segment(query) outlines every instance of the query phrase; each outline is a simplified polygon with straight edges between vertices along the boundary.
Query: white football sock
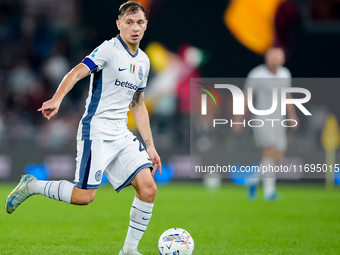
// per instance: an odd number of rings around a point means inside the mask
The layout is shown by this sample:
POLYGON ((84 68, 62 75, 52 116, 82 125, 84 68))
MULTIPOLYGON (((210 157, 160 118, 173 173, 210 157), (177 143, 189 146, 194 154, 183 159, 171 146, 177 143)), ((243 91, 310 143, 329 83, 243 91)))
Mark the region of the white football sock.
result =
POLYGON ((261 176, 257 173, 253 174, 251 177, 247 178, 246 177, 245 184, 245 185, 250 186, 254 185, 258 185, 260 180, 259 176, 261 176))
POLYGON ((130 212, 130 222, 125 242, 123 249, 124 252, 128 252, 132 250, 137 248, 138 244, 144 233, 146 229, 152 215, 153 204, 141 201, 136 197, 135 196, 130 212))
POLYGON ((59 181, 39 181, 39 180, 33 183, 29 183, 28 187, 30 195, 31 194, 40 194, 50 198, 52 198, 56 200, 63 201, 70 204, 71 203, 71 199, 72 193, 74 186, 75 185, 65 180, 59 181))
MULTIPOLYGON (((247 178, 246 177, 245 184, 247 186, 249 186, 258 185, 260 181, 261 176, 262 178, 262 173, 258 172, 256 172, 254 173, 247 178)), ((262 158, 260 164, 263 164, 263 160, 262 158)), ((263 169, 259 169, 260 171, 263 169)))
POLYGON ((276 193, 276 178, 264 178, 263 181, 264 195, 266 199, 270 198, 272 195, 276 193))
MULTIPOLYGON (((273 171, 271 172, 266 172, 266 173, 262 175, 263 186, 264 192, 264 197, 267 198, 268 198, 276 192, 276 183, 275 172, 273 171)), ((270 158, 264 157, 261 161, 262 166, 267 166, 269 170, 270 169, 275 169, 273 168, 277 165, 276 164, 274 160, 270 158), (270 165, 271 167, 269 168, 268 166, 270 165)))

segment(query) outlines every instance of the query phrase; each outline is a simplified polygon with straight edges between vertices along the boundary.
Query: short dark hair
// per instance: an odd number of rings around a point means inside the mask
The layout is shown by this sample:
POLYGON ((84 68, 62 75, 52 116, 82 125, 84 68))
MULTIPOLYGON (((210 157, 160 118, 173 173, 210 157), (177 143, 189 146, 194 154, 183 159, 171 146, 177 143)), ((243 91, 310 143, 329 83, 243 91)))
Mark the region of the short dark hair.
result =
POLYGON ((126 2, 120 6, 119 10, 118 19, 120 19, 124 16, 129 14, 133 14, 139 11, 140 10, 142 10, 144 14, 145 18, 147 18, 147 14, 145 9, 139 2, 133 1, 128 1, 126 2))

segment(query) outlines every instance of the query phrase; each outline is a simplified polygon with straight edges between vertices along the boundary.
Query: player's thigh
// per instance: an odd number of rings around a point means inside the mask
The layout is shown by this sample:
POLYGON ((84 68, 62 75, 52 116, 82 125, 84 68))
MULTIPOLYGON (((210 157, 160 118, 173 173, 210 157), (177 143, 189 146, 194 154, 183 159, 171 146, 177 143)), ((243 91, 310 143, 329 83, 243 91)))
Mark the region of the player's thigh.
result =
POLYGON ((102 177, 103 172, 106 167, 112 160, 117 153, 115 150, 113 145, 114 141, 92 140, 88 140, 82 141, 77 141, 77 152, 76 165, 75 182, 75 186, 80 189, 86 190, 93 189, 97 189, 101 183, 102 177))
POLYGON ((120 192, 124 188, 130 185, 137 175, 146 168, 152 168, 152 164, 143 146, 133 134, 129 134, 128 136, 123 139, 120 139, 121 148, 118 154, 112 162, 107 166, 105 170, 105 174, 112 185, 117 192, 120 192))

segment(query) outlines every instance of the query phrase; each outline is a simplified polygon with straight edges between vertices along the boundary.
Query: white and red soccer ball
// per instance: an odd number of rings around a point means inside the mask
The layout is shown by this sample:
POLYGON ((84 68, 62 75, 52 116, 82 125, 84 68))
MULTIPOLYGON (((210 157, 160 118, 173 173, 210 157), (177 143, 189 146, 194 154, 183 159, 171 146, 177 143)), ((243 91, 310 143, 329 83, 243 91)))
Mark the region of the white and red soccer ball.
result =
POLYGON ((160 255, 192 255, 194 250, 194 241, 190 234, 185 230, 180 228, 172 228, 170 229, 165 231, 160 237, 158 243, 158 248, 160 255))

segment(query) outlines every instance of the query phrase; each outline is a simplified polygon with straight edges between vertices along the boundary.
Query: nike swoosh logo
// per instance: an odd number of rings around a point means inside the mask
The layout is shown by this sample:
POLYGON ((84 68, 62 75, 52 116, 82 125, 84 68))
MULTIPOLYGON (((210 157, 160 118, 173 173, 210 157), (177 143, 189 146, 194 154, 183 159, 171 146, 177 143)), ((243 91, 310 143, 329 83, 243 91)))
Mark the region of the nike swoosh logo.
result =
POLYGON ((13 203, 14 200, 19 193, 19 192, 15 194, 10 200, 8 204, 11 208, 12 207, 14 206, 13 203))
POLYGON ((143 220, 150 220, 152 218, 146 218, 142 217, 143 220))
POLYGON ((120 68, 117 70, 122 71, 123 71, 127 69, 128 68, 120 68))
POLYGON ((147 158, 147 160, 151 161, 150 158, 147 158))

